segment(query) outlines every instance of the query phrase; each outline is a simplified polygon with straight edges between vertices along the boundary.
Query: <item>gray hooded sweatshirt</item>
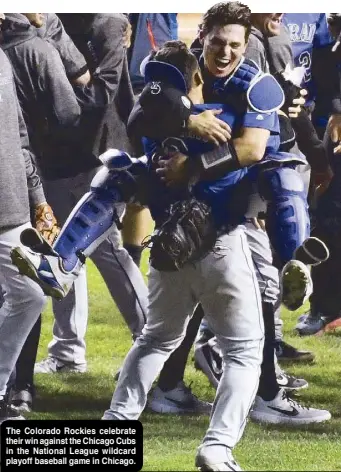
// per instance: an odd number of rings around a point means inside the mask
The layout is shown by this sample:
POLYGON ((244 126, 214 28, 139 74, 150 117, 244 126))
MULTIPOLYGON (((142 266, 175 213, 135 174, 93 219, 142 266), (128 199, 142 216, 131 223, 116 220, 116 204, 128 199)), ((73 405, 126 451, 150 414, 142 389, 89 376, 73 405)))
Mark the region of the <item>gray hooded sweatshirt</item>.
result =
POLYGON ((10 63, 4 53, 0 49, 0 233, 30 221, 30 208, 44 202, 45 198, 41 183, 32 160, 26 128, 18 102, 10 63))
POLYGON ((8 13, 2 27, 3 33, 1 46, 11 62, 19 101, 28 130, 30 141, 35 154, 41 158, 40 165, 42 172, 49 166, 49 160, 51 153, 56 160, 54 149, 62 147, 64 141, 68 140, 77 134, 81 110, 72 87, 66 75, 64 67, 57 50, 49 43, 38 36, 37 29, 31 25, 25 15, 14 13, 8 13))

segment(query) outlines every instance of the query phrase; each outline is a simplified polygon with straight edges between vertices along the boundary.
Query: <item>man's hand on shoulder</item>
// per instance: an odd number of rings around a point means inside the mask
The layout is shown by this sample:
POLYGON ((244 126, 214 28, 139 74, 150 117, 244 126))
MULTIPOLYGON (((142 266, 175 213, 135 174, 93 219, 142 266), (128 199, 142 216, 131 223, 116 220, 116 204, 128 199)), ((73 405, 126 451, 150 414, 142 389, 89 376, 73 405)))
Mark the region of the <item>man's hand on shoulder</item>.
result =
POLYGON ((190 134, 212 143, 218 146, 226 142, 231 139, 231 130, 228 124, 217 118, 216 115, 218 115, 222 112, 221 108, 220 110, 207 110, 197 115, 190 115, 187 124, 187 130, 190 134))

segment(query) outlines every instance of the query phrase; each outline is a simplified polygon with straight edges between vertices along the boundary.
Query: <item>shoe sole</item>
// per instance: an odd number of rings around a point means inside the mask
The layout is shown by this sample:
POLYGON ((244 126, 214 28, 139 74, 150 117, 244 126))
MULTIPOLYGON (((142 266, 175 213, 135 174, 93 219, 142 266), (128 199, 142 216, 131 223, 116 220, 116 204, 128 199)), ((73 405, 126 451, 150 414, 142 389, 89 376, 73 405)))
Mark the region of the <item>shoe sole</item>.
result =
POLYGON ((294 311, 301 307, 305 301, 310 295, 313 287, 309 287, 310 278, 307 274, 308 270, 304 264, 299 261, 295 261, 295 264, 289 264, 293 261, 289 261, 284 267, 281 274, 280 281, 282 297, 282 302, 289 311, 294 311), (297 287, 302 286, 301 291, 297 293, 296 297, 293 300, 292 291, 292 286, 297 287))
POLYGON ((211 412, 211 408, 209 411, 187 410, 181 410, 177 407, 175 406, 156 404, 152 402, 151 402, 147 404, 148 411, 158 414, 164 414, 191 415, 209 415, 211 412))
POLYGON ((48 370, 41 371, 34 369, 34 374, 59 374, 68 373, 79 374, 83 374, 87 372, 87 368, 83 369, 76 370, 76 369, 66 366, 54 371, 51 370, 47 371, 48 370))
POLYGON ((203 472, 207 472, 224 471, 222 470, 234 472, 235 471, 242 471, 242 470, 238 465, 238 468, 232 467, 221 469, 221 465, 227 466, 227 463, 215 464, 208 464, 201 460, 196 459, 195 464, 199 471, 203 472))
POLYGON ((304 418, 286 417, 278 416, 270 414, 254 412, 250 414, 250 419, 255 422, 260 423, 269 424, 273 424, 298 425, 302 425, 314 423, 319 423, 327 421, 331 419, 331 414, 325 414, 313 419, 314 418, 304 418))
POLYGON ((215 377, 214 377, 203 353, 201 349, 198 349, 195 353, 195 367, 199 370, 203 372, 204 374, 208 379, 211 385, 216 389, 217 389, 219 383, 215 377))
POLYGON ((31 262, 22 251, 20 248, 16 248, 11 251, 10 255, 13 264, 18 268, 20 274, 28 277, 39 285, 42 289, 45 295, 50 296, 58 300, 62 300, 64 298, 64 294, 59 290, 53 287, 40 279, 37 270, 31 262))

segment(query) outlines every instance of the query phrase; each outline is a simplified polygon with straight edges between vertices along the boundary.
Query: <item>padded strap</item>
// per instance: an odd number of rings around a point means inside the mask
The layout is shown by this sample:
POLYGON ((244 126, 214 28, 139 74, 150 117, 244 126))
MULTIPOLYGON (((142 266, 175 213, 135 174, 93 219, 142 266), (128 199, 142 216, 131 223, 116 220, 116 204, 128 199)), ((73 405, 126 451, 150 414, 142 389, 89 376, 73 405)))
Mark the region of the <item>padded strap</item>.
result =
POLYGON ((253 79, 247 91, 247 101, 252 110, 261 113, 269 113, 279 109, 283 106, 285 99, 284 92, 274 77, 269 74, 261 74, 253 79))

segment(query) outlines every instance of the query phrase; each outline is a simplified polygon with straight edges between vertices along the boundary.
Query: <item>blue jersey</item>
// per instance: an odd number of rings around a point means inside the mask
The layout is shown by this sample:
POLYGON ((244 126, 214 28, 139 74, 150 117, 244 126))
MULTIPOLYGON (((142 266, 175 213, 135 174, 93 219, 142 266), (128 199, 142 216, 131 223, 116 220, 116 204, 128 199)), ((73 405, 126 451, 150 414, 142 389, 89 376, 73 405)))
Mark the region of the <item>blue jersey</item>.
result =
MULTIPOLYGON (((233 195, 235 187, 249 171, 246 167, 236 171, 228 173, 223 177, 214 181, 202 181, 194 186, 193 193, 197 198, 205 201, 210 204, 215 221, 218 228, 238 224, 244 220, 245 207, 238 208, 238 202, 233 201, 233 195)), ((218 117, 232 128, 232 137, 237 136, 239 131, 243 127, 262 128, 270 131, 267 149, 275 153, 279 145, 279 129, 277 113, 269 113, 265 114, 250 112, 239 114, 231 105, 211 104, 195 105, 193 112, 198 113, 208 109, 222 109, 223 111, 218 117)), ((153 218, 156 222, 164 220, 166 210, 170 204, 184 197, 184 195, 172 189, 167 188, 151 170, 151 178, 152 196, 149 206, 153 218)), ((190 158, 198 158, 198 155, 212 150, 215 145, 193 138, 186 138, 185 140, 190 158)), ((160 143, 144 138, 144 144, 146 154, 150 160, 160 143)))
POLYGON ((328 28, 326 13, 286 13, 283 18, 283 22, 289 32, 292 45, 295 66, 303 66, 307 69, 303 80, 302 87, 307 89, 309 93, 308 99, 313 100, 315 96, 314 86, 311 73, 312 56, 313 48, 320 48, 328 46, 334 42, 331 37, 328 28))

